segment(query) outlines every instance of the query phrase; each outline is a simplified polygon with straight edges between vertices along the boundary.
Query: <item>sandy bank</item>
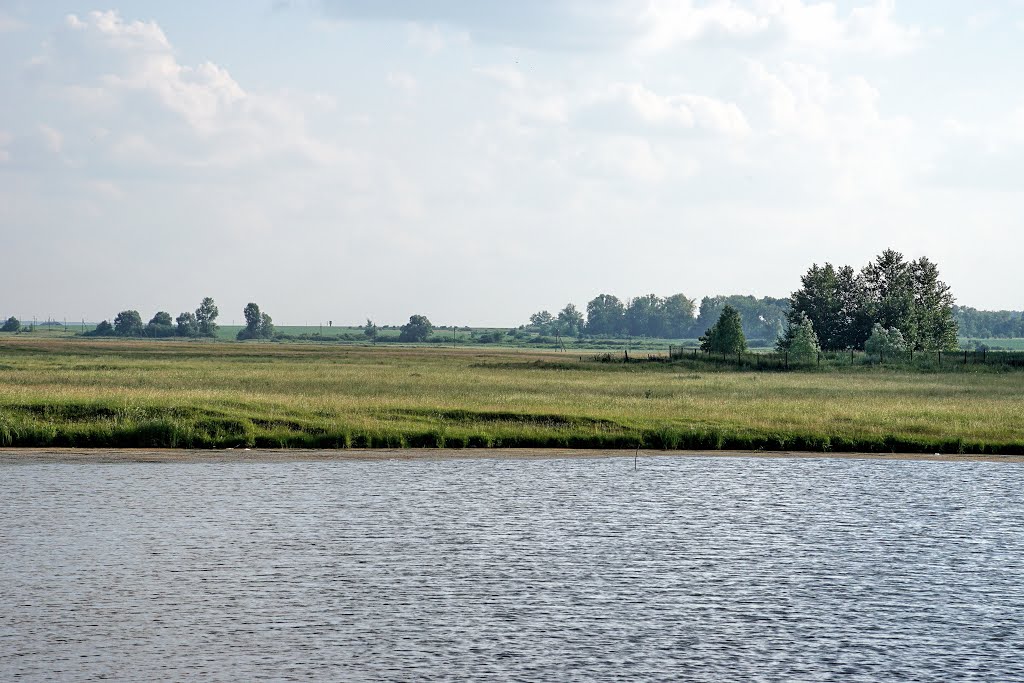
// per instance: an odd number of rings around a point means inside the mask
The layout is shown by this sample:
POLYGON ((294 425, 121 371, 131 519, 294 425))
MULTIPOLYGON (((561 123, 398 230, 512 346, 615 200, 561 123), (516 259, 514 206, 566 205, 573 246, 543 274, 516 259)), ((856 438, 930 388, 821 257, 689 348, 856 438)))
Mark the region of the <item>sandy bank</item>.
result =
MULTIPOLYGON (((290 450, 239 449, 217 450, 129 449, 96 450, 82 449, 28 449, 0 449, 0 464, 33 463, 151 463, 296 462, 410 460, 501 459, 619 458, 632 458, 637 453, 632 450, 527 449, 450 449, 290 450)), ((675 457, 828 459, 853 459, 909 461, 1023 463, 1024 456, 934 454, 821 453, 774 451, 641 451, 640 459, 675 457)))

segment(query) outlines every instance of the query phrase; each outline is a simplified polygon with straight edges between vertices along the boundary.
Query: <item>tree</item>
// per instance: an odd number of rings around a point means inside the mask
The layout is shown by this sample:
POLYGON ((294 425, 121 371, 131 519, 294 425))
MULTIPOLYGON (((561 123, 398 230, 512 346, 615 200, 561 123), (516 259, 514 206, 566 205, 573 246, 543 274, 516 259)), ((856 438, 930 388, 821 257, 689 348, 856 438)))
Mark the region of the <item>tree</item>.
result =
POLYGON ((169 337, 175 335, 175 329, 173 325, 173 321, 169 313, 161 311, 156 313, 146 326, 145 332, 146 336, 153 337, 169 337))
POLYGON ((18 332, 21 328, 21 324, 19 320, 11 315, 4 323, 2 327, 0 327, 0 331, 5 332, 18 332))
POLYGON ((737 310, 730 305, 726 305, 723 310, 718 320, 712 328, 708 329, 700 339, 702 350, 718 353, 735 354, 746 350, 746 341, 743 331, 741 319, 737 310))
POLYGON ((663 303, 664 333, 668 338, 676 339, 685 338, 692 334, 694 324, 695 302, 681 294, 675 294, 666 298, 663 303))
POLYGON ((559 334, 573 337, 577 336, 583 332, 585 326, 584 315, 570 302, 559 312, 556 321, 556 327, 559 334))
POLYGON ((630 300, 626 308, 625 317, 627 331, 633 336, 660 337, 664 336, 664 300, 654 294, 644 295, 630 300))
POLYGON ((954 299, 949 286, 939 279, 938 266, 924 256, 910 264, 914 295, 914 328, 917 333, 916 349, 925 350, 954 350, 958 348, 958 326, 953 314, 954 299))
POLYGON ((916 317, 914 313, 914 283, 910 264, 906 262, 902 254, 891 249, 887 249, 863 269, 861 274, 865 287, 867 313, 871 320, 886 329, 897 328, 910 346, 916 346, 917 338, 916 317))
POLYGON ((600 294, 587 304, 587 332, 592 335, 612 335, 621 334, 625 328, 625 309, 621 301, 615 296, 604 294, 600 294))
POLYGON ((740 315, 744 334, 748 337, 760 339, 774 339, 783 333, 783 327, 789 307, 788 300, 769 297, 758 299, 752 296, 732 295, 728 296, 704 297, 701 302, 699 315, 695 325, 696 330, 706 329, 716 322, 725 306, 732 306, 740 315))
POLYGON ((132 310, 126 310, 121 312, 115 317, 114 324, 114 331, 117 336, 127 337, 132 336, 142 336, 144 331, 142 320, 138 311, 132 310))
POLYGON ((192 337, 197 337, 199 334, 199 328, 197 320, 194 314, 190 312, 182 312, 175 320, 177 325, 176 332, 177 336, 192 337))
POLYGON ((790 322, 785 335, 779 338, 777 346, 778 351, 788 353, 791 360, 798 362, 808 362, 816 359, 820 351, 819 342, 811 320, 804 314, 795 324, 790 322))
POLYGON ((375 344, 378 336, 378 328, 372 320, 368 318, 363 329, 364 336, 375 344))
POLYGON ((546 310, 542 310, 530 316, 530 326, 535 328, 542 334, 550 333, 554 318, 551 313, 546 310))
POLYGON ((240 340, 266 338, 263 329, 264 318, 265 314, 261 313, 259 306, 255 303, 250 302, 244 307, 243 314, 246 323, 245 327, 238 332, 236 338, 240 340))
POLYGON ((115 330, 108 320, 103 320, 98 324, 96 328, 88 332, 83 333, 83 336, 115 336, 115 330))
POLYGON ((260 314, 259 334, 260 338, 267 339, 271 339, 275 336, 276 330, 272 320, 271 316, 264 312, 260 314))
POLYGON ((421 342, 426 341, 433 329, 433 325, 425 316, 419 315, 412 315, 407 324, 402 326, 399 338, 399 342, 421 342))
POLYGON ((865 345, 865 350, 868 354, 877 355, 881 357, 898 355, 904 353, 907 348, 907 344, 900 330, 894 327, 887 329, 877 322, 873 327, 872 332, 865 345))
POLYGON ((215 336, 218 328, 215 321, 220 313, 214 301, 211 297, 206 297, 202 301, 195 313, 199 335, 204 336, 211 337, 215 336))

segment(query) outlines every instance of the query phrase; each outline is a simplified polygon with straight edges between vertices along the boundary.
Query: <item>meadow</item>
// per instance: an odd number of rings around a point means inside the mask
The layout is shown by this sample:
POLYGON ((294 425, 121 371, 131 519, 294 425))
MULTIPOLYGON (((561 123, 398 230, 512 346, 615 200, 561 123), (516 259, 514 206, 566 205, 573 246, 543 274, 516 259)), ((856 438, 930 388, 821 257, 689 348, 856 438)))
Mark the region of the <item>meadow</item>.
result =
POLYGON ((743 449, 877 452, 1024 453, 1024 373, 1017 371, 910 372, 871 366, 827 371, 770 372, 738 371, 695 363, 606 364, 568 353, 503 349, 165 341, 34 339, 22 336, 0 338, 0 446, 229 448, 522 447, 743 449))

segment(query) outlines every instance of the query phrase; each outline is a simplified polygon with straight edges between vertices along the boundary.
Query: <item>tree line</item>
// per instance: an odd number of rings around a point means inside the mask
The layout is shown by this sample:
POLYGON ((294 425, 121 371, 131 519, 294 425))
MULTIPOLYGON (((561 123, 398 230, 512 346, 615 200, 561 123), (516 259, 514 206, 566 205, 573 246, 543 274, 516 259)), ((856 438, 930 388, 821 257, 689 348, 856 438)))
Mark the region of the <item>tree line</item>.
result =
POLYGON ((694 300, 680 293, 665 297, 650 294, 628 299, 624 302, 611 294, 601 294, 587 303, 585 316, 572 302, 555 315, 546 310, 532 314, 525 328, 545 335, 569 337, 621 337, 625 336, 676 339, 695 339, 717 320, 726 306, 731 306, 737 313, 745 335, 752 339, 773 340, 782 333, 788 310, 788 300, 765 297, 760 299, 741 295, 704 297, 698 309, 694 300))
POLYGON ((215 323, 220 313, 212 297, 205 297, 194 312, 185 311, 172 320, 170 313, 163 311, 156 312, 148 323, 144 324, 140 313, 136 310, 123 310, 115 316, 113 324, 107 320, 101 321, 96 328, 82 335, 89 336, 149 337, 153 338, 184 337, 188 338, 215 337, 219 325, 215 323))

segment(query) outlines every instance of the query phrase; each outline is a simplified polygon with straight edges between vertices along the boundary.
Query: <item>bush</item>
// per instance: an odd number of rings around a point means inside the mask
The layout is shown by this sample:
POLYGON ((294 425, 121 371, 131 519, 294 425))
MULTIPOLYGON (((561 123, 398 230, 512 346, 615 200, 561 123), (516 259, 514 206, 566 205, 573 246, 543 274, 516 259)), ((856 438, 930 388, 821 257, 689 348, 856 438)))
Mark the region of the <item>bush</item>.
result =
POLYGON ((908 348, 901 331, 894 327, 887 329, 877 322, 873 328, 870 336, 865 344, 865 350, 869 355, 892 356, 905 353, 908 348))
POLYGON ((6 320, 2 327, 0 327, 0 331, 5 332, 17 332, 21 329, 21 325, 20 321, 16 318, 12 316, 6 320))

